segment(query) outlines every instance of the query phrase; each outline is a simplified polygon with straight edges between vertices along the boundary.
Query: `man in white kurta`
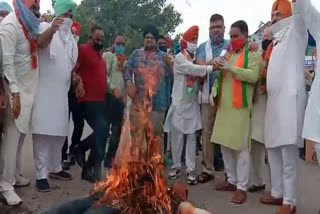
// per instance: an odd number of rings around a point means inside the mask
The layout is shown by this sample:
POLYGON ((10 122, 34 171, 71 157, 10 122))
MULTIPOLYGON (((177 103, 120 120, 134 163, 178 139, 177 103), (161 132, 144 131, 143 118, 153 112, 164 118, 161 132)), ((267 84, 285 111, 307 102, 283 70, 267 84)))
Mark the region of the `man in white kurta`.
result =
POLYGON ((27 39, 31 35, 36 36, 37 26, 37 19, 35 14, 39 13, 39 0, 30 0, 26 1, 16 0, 18 7, 17 11, 21 11, 21 8, 33 18, 29 19, 25 17, 24 21, 29 21, 34 23, 33 27, 23 30, 22 26, 25 25, 22 20, 18 21, 16 13, 10 13, 1 23, 0 34, 3 51, 3 67, 5 78, 8 80, 10 99, 9 107, 5 113, 3 141, 1 146, 0 193, 6 201, 8 205, 18 205, 22 200, 15 192, 13 186, 25 186, 30 184, 30 181, 21 176, 21 154, 23 143, 25 136, 29 131, 29 126, 31 118, 31 114, 38 83, 38 70, 36 49, 31 49, 31 43, 32 39, 27 39))
MULTIPOLYGON (((47 180, 49 172, 49 177, 55 179, 69 180, 73 177, 68 173, 62 170, 61 161, 61 154, 63 145, 65 140, 68 135, 68 116, 69 112, 68 103, 68 93, 71 82, 71 73, 77 61, 78 55, 78 51, 77 44, 71 32, 72 21, 69 17, 73 14, 68 10, 73 11, 77 4, 73 2, 73 4, 60 14, 55 10, 58 17, 64 19, 64 23, 60 27, 58 31, 54 33, 50 44, 45 48, 39 50, 39 55, 40 75, 38 93, 36 98, 32 116, 32 127, 34 150, 34 158, 36 169, 36 186, 38 191, 43 192, 47 192, 51 190, 47 180)), ((40 31, 43 32, 50 28, 50 24, 43 21, 40 25, 40 31)), ((57 0, 55 4, 59 5, 62 0, 57 0)))
MULTIPOLYGON (((303 138, 310 140, 315 142, 315 146, 319 163, 320 165, 320 102, 319 98, 320 94, 320 55, 317 55, 317 69, 315 73, 315 77, 312 85, 309 98, 308 103, 306 110, 303 131, 303 138)), ((320 53, 320 45, 319 47, 320 41, 320 12, 315 9, 310 0, 297 0, 297 4, 301 7, 305 20, 307 27, 312 35, 316 41, 317 45, 317 53, 320 53)))
POLYGON ((181 174, 181 157, 184 141, 184 135, 186 135, 186 162, 188 183, 193 185, 197 183, 197 177, 195 176, 196 144, 195 131, 202 129, 200 107, 197 97, 199 88, 199 79, 189 80, 195 77, 204 77, 212 72, 214 66, 196 65, 193 63, 193 59, 197 46, 199 28, 197 26, 193 26, 183 35, 181 43, 181 53, 176 56, 174 63, 174 81, 172 93, 172 103, 168 112, 164 127, 165 131, 171 134, 171 142, 173 161, 172 169, 168 176, 172 179, 177 179, 181 174))
POLYGON ((296 213, 297 196, 298 186, 298 166, 299 154, 298 145, 303 142, 301 137, 306 101, 306 92, 304 80, 304 56, 307 43, 307 30, 304 22, 303 15, 295 3, 293 5, 293 16, 285 19, 284 15, 288 8, 291 10, 291 3, 286 0, 277 0, 273 8, 273 21, 279 21, 271 26, 274 35, 273 48, 267 71, 267 88, 268 98, 265 119, 265 144, 267 149, 269 162, 271 170, 271 194, 261 198, 261 202, 265 204, 283 204, 279 209, 277 213, 286 214, 296 213))

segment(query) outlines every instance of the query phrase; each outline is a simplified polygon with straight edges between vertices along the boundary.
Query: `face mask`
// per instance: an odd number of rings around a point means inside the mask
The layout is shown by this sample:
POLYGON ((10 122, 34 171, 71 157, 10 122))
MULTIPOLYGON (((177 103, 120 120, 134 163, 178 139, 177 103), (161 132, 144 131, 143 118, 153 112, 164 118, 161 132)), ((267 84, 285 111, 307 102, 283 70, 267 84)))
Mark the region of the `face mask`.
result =
POLYGON ((2 17, 0 17, 0 24, 4 18, 2 17))
POLYGON ((73 21, 69 18, 64 18, 64 22, 63 23, 60 27, 60 31, 62 31, 66 32, 71 31, 71 29, 73 21))
POLYGON ((33 14, 24 4, 22 1, 23 0, 16 0, 16 8, 18 11, 21 19, 27 29, 28 33, 32 36, 38 35, 39 33, 39 26, 41 22, 42 21, 33 14))
POLYGON ((244 44, 243 40, 240 38, 236 38, 238 39, 232 39, 230 43, 232 48, 232 51, 233 49, 236 53, 237 52, 243 48, 244 44))
POLYGON ((77 43, 78 43, 79 39, 79 36, 75 35, 74 34, 74 38, 77 43))
POLYGON ((264 51, 268 51, 267 50, 269 46, 272 42, 272 40, 265 39, 267 40, 263 40, 262 43, 262 48, 264 51))
POLYGON ((124 55, 125 51, 125 48, 122 46, 115 46, 114 49, 115 53, 119 54, 120 55, 124 55))
POLYGON ((100 52, 102 50, 103 46, 104 45, 94 42, 93 43, 93 48, 98 52, 100 52))
POLYGON ((187 42, 187 49, 191 54, 192 52, 192 54, 196 52, 197 48, 197 43, 193 43, 187 42))
POLYGON ((167 47, 165 46, 159 46, 158 49, 166 53, 167 53, 167 47))
POLYGON ((214 44, 219 45, 223 43, 224 41, 224 35, 219 33, 212 33, 214 34, 209 33, 210 41, 214 44))

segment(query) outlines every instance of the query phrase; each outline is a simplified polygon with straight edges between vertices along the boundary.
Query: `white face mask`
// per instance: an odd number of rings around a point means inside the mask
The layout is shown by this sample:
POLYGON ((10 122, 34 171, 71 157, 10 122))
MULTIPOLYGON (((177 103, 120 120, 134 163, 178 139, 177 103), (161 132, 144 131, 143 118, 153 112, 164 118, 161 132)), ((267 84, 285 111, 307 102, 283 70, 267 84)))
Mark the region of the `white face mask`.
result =
POLYGON ((70 18, 64 18, 64 20, 63 25, 60 26, 60 30, 66 32, 71 31, 71 29, 73 22, 70 18))
POLYGON ((192 54, 196 52, 198 44, 197 46, 197 43, 193 43, 187 42, 187 49, 191 54, 192 52, 192 54))
POLYGON ((63 25, 60 26, 59 31, 60 36, 62 40, 66 42, 66 40, 67 42, 72 35, 71 32, 71 29, 73 21, 69 18, 64 18, 64 22, 63 25))

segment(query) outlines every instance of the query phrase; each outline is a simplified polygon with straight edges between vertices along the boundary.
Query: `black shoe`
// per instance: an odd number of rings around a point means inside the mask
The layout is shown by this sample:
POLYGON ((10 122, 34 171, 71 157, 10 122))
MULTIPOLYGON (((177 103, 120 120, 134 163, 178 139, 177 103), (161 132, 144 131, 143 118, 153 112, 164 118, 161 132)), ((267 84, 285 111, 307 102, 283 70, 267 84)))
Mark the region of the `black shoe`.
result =
POLYGON ((86 161, 85 160, 85 152, 82 151, 81 148, 78 147, 76 150, 75 155, 76 160, 80 167, 82 168, 84 165, 86 161))
POLYGON ((89 182, 94 184, 95 182, 95 181, 94 177, 92 173, 86 169, 84 168, 82 171, 81 175, 81 179, 84 180, 88 181, 89 182))
POLYGON ((252 192, 251 193, 263 191, 265 190, 266 186, 264 185, 258 186, 254 185, 248 188, 248 192, 252 192))
POLYGON ((72 175, 64 171, 61 171, 57 173, 49 173, 49 177, 53 179, 64 180, 70 180, 72 179, 72 175))
POLYGON ((40 192, 50 192, 51 190, 50 186, 47 179, 39 179, 41 180, 36 180, 36 189, 40 192))
POLYGON ((73 166, 76 164, 76 157, 73 153, 71 156, 70 154, 70 165, 73 166))
POLYGON ((61 162, 62 168, 64 170, 70 170, 70 165, 69 161, 65 160, 62 160, 62 164, 61 162))

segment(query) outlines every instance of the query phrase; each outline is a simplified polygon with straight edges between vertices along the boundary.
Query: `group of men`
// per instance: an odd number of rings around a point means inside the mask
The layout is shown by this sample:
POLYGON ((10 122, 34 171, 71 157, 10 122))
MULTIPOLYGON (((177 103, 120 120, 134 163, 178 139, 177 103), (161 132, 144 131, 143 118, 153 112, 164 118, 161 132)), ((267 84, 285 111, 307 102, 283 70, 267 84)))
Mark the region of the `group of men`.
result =
POLYGON ((94 25, 91 29, 87 44, 77 45, 81 30, 73 19, 77 4, 71 0, 56 0, 54 4, 55 17, 51 23, 41 22, 39 10, 40 0, 14 0, 14 10, 1 1, 0 15, 4 18, 1 22, 0 31, 2 61, 1 72, 4 81, 0 81, 0 99, 2 134, 1 149, 0 192, 9 205, 20 204, 21 198, 14 192, 14 186, 26 186, 31 182, 21 175, 21 152, 26 134, 32 134, 36 172, 36 187, 41 193, 50 191, 48 178, 69 180, 73 177, 61 168, 69 162, 66 154, 70 111, 75 125, 69 152, 71 159, 76 160, 82 168, 82 179, 93 182, 103 179, 101 165, 111 169, 120 139, 127 97, 131 98, 132 104, 129 110, 131 141, 130 154, 139 158, 146 158, 148 131, 146 116, 153 126, 153 136, 161 139, 164 131, 169 133, 173 164, 168 178, 177 179, 181 173, 181 157, 184 146, 188 184, 194 185, 198 182, 205 183, 214 179, 214 148, 221 148, 227 180, 217 186, 215 190, 235 192, 231 202, 239 204, 245 203, 248 191, 258 191, 266 189, 261 172, 266 150, 271 176, 271 193, 261 198, 261 203, 280 206, 276 214, 296 214, 298 178, 298 146, 303 138, 315 141, 318 148, 320 144, 318 131, 319 119, 317 96, 318 83, 317 72, 307 107, 307 96, 304 78, 304 51, 307 45, 308 31, 319 41, 317 25, 320 15, 309 0, 292 0, 293 4, 287 0, 276 0, 272 9, 272 26, 265 31, 261 54, 256 44, 249 42, 249 29, 245 21, 238 21, 231 25, 229 41, 225 39, 224 18, 217 13, 210 18, 209 39, 198 47, 199 27, 193 26, 182 35, 179 52, 173 61, 167 53, 166 40, 153 25, 148 25, 143 28, 144 48, 134 50, 129 59, 125 57, 126 38, 121 34, 115 35, 111 49, 102 54, 104 33, 101 27, 94 25), (202 128, 203 160, 203 172, 196 176, 196 132, 202 128), (84 120, 94 132, 81 141, 84 120), (108 153, 104 153, 109 142, 108 153), (86 158, 88 149, 91 154, 86 158))
POLYGON ((171 139, 173 159, 173 167, 169 174, 170 179, 176 179, 181 173, 181 153, 183 146, 183 135, 187 135, 186 156, 186 166, 189 184, 203 183, 214 179, 213 172, 213 143, 220 144, 222 152, 227 180, 217 186, 215 190, 235 192, 232 202, 239 204, 245 203, 248 191, 252 192, 266 189, 261 170, 265 161, 266 150, 271 179, 271 193, 264 196, 260 199, 261 203, 269 205, 280 205, 277 214, 296 213, 297 202, 299 145, 303 142, 303 138, 318 142, 318 105, 315 100, 317 87, 317 78, 314 80, 307 108, 307 96, 304 75, 305 51, 307 47, 308 29, 318 42, 316 24, 320 15, 309 0, 298 0, 290 2, 286 0, 277 0, 272 6, 272 25, 265 30, 261 53, 255 50, 255 44, 248 43, 248 25, 243 21, 236 22, 231 26, 230 35, 230 42, 224 40, 224 21, 221 15, 212 15, 210 22, 210 39, 197 49, 198 27, 194 26, 184 33, 181 40, 181 53, 176 56, 174 63, 174 82, 172 96, 172 102, 165 124, 165 131, 171 132, 171 139), (204 169, 197 179, 194 175, 195 169, 195 131, 203 129, 204 169), (201 87, 201 110, 198 102, 198 94, 201 87))

